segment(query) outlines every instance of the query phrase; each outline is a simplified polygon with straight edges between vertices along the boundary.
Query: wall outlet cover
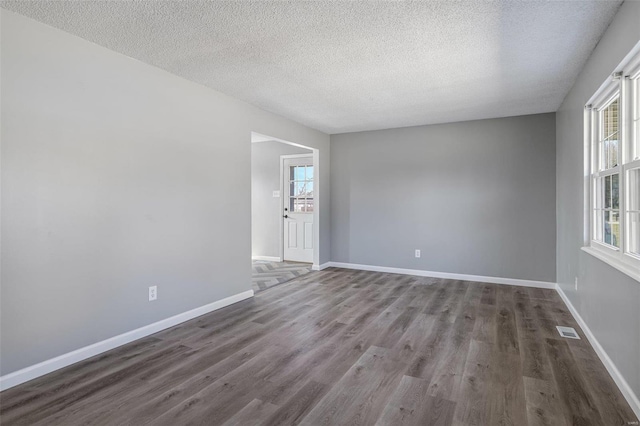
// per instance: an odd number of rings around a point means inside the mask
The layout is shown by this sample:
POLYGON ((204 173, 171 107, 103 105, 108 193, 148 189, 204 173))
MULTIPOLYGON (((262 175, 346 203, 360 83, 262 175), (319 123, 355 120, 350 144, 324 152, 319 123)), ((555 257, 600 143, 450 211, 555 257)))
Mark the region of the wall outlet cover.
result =
POLYGON ((416 258, 420 258, 421 256, 421 250, 417 249, 415 251, 415 256, 416 258))
POLYGON ((149 289, 149 301, 153 301, 157 299, 157 286, 150 286, 149 289))

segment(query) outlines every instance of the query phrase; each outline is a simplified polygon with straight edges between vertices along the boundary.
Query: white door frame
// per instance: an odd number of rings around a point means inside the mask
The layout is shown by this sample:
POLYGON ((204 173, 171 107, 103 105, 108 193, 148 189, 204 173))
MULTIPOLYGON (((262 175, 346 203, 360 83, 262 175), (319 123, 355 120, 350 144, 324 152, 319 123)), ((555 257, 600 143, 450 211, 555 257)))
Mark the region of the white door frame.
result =
MULTIPOLYGON (((319 149, 292 142, 278 138, 269 136, 255 132, 251 132, 252 139, 252 143, 257 143, 269 141, 276 141, 285 144, 302 148, 309 149, 313 157, 314 171, 314 196, 313 229, 314 248, 312 269, 319 270, 320 260, 320 240, 319 236, 320 224, 320 213, 322 200, 320 190, 321 186, 320 179, 321 168, 320 157, 320 153, 319 149)), ((281 207, 279 213, 281 217, 279 222, 280 224, 280 243, 279 252, 282 260, 284 257, 283 228, 284 220, 281 207)), ((284 195, 281 176, 280 190, 281 197, 284 195)), ((282 175, 283 164, 281 158, 280 162, 281 174, 282 175)), ((310 154, 301 154, 305 156, 310 154)))
POLYGON ((318 179, 318 173, 315 167, 315 157, 313 152, 302 154, 289 154, 280 156, 280 193, 281 195, 279 229, 280 227, 280 237, 279 250, 280 258, 284 261, 284 214, 283 210, 284 202, 284 196, 288 191, 285 185, 285 168, 284 164, 286 159, 305 158, 312 158, 314 169, 314 179, 313 177, 314 189, 313 236, 313 249, 314 253, 313 260, 313 265, 317 265, 316 254, 317 239, 316 226, 317 215, 316 198, 317 192, 316 187, 318 179))

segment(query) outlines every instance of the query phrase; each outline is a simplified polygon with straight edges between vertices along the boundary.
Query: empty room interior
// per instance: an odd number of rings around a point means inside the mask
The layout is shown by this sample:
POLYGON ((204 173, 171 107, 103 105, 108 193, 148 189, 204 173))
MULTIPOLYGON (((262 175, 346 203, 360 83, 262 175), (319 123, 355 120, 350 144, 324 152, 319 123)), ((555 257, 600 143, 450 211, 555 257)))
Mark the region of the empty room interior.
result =
POLYGON ((560 425, 639 425, 640 409, 640 0, 286 1, 1 1, 0 13, 0 425, 560 425))

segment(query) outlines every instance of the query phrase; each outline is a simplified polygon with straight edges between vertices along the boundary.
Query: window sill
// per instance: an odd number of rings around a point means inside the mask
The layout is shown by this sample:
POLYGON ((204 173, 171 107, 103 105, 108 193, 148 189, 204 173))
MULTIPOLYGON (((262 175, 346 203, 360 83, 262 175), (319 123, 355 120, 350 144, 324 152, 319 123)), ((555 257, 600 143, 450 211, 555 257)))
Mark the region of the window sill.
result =
POLYGON ((604 262, 610 266, 627 275, 635 280, 640 282, 640 271, 639 269, 601 251, 589 246, 580 248, 585 252, 591 255, 604 262))

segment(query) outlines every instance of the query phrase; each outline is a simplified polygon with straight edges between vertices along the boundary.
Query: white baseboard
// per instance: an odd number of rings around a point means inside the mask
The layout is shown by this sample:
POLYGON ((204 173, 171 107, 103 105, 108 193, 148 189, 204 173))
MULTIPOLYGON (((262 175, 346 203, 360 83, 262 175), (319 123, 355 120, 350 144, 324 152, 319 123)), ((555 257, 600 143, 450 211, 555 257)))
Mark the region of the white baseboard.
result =
POLYGON ((328 262, 329 267, 334 267, 370 271, 429 277, 457 280, 473 281, 478 282, 510 285, 551 289, 556 289, 556 283, 549 282, 495 277, 480 276, 432 271, 409 269, 368 265, 334 262, 328 262))
POLYGON ((282 258, 281 257, 265 256, 252 256, 252 260, 270 261, 273 262, 282 262, 282 258))
POLYGON ((311 269, 315 271, 320 271, 332 266, 330 261, 320 265, 314 264, 313 264, 311 269))
POLYGON ((557 285, 556 290, 583 331, 585 335, 616 384, 634 412, 637 417, 640 418, 640 400, 624 378, 604 349, 593 334, 590 329, 561 288, 557 285))
POLYGON ((147 336, 216 310, 249 298, 254 295, 254 290, 248 290, 177 315, 139 328, 87 346, 0 377, 0 391, 7 389, 57 370, 83 360, 147 336))

